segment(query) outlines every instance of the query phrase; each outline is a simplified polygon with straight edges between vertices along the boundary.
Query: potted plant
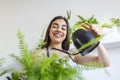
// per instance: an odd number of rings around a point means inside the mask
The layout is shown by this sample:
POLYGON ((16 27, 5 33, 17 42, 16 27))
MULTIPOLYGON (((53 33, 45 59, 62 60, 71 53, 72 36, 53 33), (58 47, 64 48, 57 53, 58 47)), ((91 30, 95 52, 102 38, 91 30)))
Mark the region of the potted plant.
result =
MULTIPOLYGON (((75 44, 74 45, 77 49, 79 51, 74 53, 79 53, 79 52, 83 55, 84 55, 90 52, 98 45, 100 40, 104 37, 104 35, 95 37, 94 36, 93 34, 86 30, 86 28, 82 27, 81 23, 82 25, 83 23, 89 26, 92 25, 101 25, 102 28, 109 28, 116 27, 120 27, 120 18, 110 18, 110 22, 109 23, 105 23, 101 24, 99 22, 94 16, 95 15, 90 16, 92 17, 86 18, 80 15, 76 16, 80 19, 74 23, 73 26, 70 27, 70 39, 71 37, 70 42, 75 44)), ((67 19, 70 20, 71 15, 71 11, 67 11, 66 14, 67 12, 67 19)))
MULTIPOLYGON (((28 49, 28 45, 26 44, 24 39, 24 35, 22 31, 18 30, 19 47, 21 55, 21 57, 15 56, 17 55, 12 54, 11 57, 14 57, 23 67, 22 71, 18 72, 19 71, 12 71, 11 76, 10 78, 8 75, 7 79, 10 80, 75 80, 75 78, 79 78, 77 79, 83 80, 83 78, 81 74, 81 72, 82 70, 78 72, 78 68, 80 69, 80 67, 73 67, 68 63, 68 57, 62 58, 58 58, 60 57, 55 54, 51 55, 51 57, 49 58, 45 57, 47 56, 42 55, 42 52, 40 53, 41 55, 39 55, 39 56, 32 53, 34 52, 28 49)), ((40 44, 42 44, 41 41, 40 44)))

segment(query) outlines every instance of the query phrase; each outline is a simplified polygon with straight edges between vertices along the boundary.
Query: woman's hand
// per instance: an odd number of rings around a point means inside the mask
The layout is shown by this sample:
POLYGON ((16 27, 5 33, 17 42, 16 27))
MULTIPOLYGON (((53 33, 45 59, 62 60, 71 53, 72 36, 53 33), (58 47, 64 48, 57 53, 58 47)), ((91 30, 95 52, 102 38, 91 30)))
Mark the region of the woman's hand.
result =
POLYGON ((102 36, 103 35, 101 26, 97 25, 88 25, 84 23, 82 23, 81 26, 82 26, 87 30, 91 32, 95 37, 102 36))
MULTIPOLYGON (((104 46, 100 43, 97 49, 98 51, 98 57, 96 58, 94 57, 92 58, 88 56, 88 62, 89 60, 94 61, 95 60, 99 62, 105 67, 111 66, 110 65, 110 59, 107 51, 104 46)), ((82 23, 81 26, 82 26, 87 30, 91 32, 95 37, 98 37, 103 35, 102 32, 102 28, 98 25, 88 25, 84 23, 82 23)), ((81 61, 84 62, 86 61, 81 61)))

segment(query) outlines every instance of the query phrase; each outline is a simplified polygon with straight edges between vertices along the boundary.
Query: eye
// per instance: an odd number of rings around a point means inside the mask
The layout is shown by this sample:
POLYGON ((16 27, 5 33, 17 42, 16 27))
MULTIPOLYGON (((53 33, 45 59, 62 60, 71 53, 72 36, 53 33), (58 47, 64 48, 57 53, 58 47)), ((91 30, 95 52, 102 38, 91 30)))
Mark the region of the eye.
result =
POLYGON ((67 30, 67 28, 68 27, 64 26, 63 25, 62 30, 67 30))
POLYGON ((57 28, 57 25, 52 25, 52 28, 57 28))

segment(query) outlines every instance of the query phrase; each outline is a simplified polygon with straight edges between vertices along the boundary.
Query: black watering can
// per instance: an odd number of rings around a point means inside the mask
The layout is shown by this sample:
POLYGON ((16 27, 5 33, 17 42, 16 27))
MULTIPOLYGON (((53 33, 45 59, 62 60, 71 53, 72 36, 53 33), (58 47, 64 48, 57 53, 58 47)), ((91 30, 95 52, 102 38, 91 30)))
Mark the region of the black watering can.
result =
POLYGON ((77 48, 78 52, 78 53, 75 54, 81 53, 80 54, 83 56, 89 53, 97 47, 100 42, 96 40, 96 39, 92 33, 83 29, 79 29, 75 31, 72 36, 74 46, 77 48))

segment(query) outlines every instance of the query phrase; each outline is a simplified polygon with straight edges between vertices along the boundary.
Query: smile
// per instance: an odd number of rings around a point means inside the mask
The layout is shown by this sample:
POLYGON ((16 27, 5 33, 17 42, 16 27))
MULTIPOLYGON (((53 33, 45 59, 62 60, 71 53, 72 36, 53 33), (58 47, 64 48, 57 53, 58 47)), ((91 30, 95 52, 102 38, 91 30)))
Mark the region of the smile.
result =
POLYGON ((62 36, 62 35, 58 33, 54 33, 53 35, 58 38, 61 38, 62 36))

